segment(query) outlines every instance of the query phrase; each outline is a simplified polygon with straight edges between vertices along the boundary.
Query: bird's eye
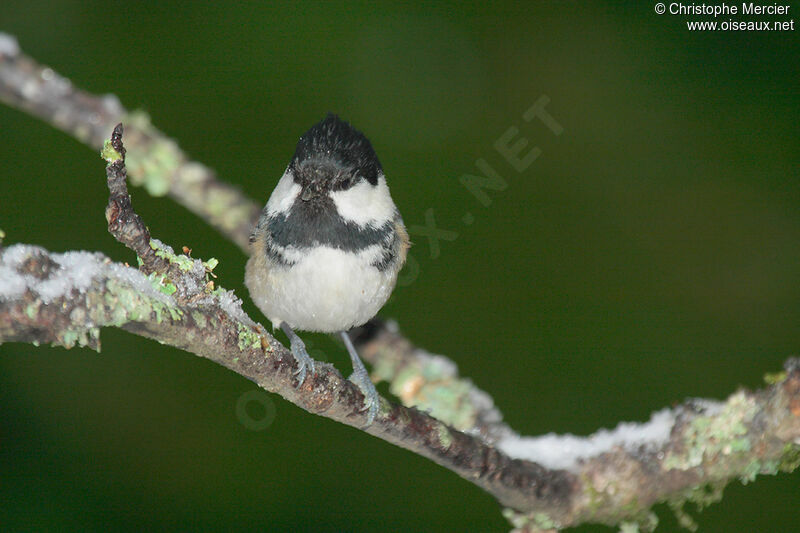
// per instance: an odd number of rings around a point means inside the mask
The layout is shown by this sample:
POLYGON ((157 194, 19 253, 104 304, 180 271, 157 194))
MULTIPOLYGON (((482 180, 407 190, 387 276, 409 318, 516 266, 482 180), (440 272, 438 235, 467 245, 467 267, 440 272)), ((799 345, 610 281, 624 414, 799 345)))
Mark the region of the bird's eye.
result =
POLYGON ((343 176, 339 181, 339 188, 342 189, 347 189, 351 186, 352 180, 352 178, 348 176, 343 176))

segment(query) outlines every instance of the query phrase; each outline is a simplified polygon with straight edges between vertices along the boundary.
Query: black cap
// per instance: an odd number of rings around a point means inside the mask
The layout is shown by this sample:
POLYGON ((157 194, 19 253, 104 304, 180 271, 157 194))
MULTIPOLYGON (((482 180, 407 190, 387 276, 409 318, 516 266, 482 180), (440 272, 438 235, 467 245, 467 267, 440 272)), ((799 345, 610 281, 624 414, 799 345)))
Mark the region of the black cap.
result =
POLYGON ((359 131, 333 113, 329 113, 325 118, 310 128, 299 140, 293 157, 289 167, 295 171, 305 163, 317 163, 321 165, 335 165, 338 169, 363 178, 372 185, 377 185, 378 175, 383 169, 368 139, 359 131))

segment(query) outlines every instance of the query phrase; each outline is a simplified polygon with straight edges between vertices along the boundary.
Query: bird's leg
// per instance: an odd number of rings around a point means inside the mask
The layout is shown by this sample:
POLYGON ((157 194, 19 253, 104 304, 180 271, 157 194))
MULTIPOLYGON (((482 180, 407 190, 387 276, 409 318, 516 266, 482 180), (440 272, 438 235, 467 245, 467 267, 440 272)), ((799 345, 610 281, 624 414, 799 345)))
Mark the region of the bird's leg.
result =
POLYGON ((315 369, 314 365, 314 361, 307 352, 305 345, 298 335, 294 332, 288 324, 282 322, 280 327, 290 340, 290 349, 297 363, 297 369, 295 372, 298 382, 297 387, 299 387, 304 383, 308 369, 313 374, 315 369))
POLYGON ((346 331, 341 331, 340 335, 349 353, 353 368, 353 373, 349 378, 350 381, 357 385, 364 395, 365 399, 364 404, 364 410, 367 411, 367 426, 372 424, 378 412, 380 404, 380 398, 368 373, 357 353, 346 331))

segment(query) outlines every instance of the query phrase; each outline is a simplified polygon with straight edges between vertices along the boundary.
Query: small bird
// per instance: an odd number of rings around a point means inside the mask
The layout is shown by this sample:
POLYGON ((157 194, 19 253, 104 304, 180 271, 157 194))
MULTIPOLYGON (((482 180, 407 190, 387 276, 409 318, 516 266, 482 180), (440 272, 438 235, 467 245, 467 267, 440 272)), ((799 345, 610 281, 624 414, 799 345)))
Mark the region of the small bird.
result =
POLYGON ((307 372, 314 373, 314 364, 296 330, 339 334, 349 353, 354 368, 350 379, 363 391, 369 426, 373 421, 379 409, 379 396, 346 331, 373 318, 390 296, 410 245, 401 216, 391 197, 381 165, 368 139, 348 123, 329 113, 325 118, 310 128, 299 140, 293 157, 266 204, 250 237, 251 255, 246 266, 245 283, 253 300, 275 327, 280 327, 289 338, 291 350, 297 363, 298 388, 305 381, 307 372))

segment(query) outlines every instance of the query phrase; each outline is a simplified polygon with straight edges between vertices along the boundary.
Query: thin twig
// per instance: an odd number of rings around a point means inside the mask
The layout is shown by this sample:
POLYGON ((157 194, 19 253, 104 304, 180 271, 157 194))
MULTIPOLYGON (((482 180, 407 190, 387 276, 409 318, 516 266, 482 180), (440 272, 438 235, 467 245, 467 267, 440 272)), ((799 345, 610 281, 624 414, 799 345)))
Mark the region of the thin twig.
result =
POLYGON ((125 158, 126 150, 122 142, 123 127, 121 123, 115 126, 110 139, 103 153, 108 163, 106 172, 109 191, 109 200, 105 213, 108 224, 108 230, 118 241, 134 251, 142 261, 141 269, 147 274, 154 272, 166 273, 170 264, 166 259, 157 256, 154 249, 150 244, 151 240, 149 231, 139 216, 133 210, 131 200, 127 187, 127 174, 125 164, 125 158))

